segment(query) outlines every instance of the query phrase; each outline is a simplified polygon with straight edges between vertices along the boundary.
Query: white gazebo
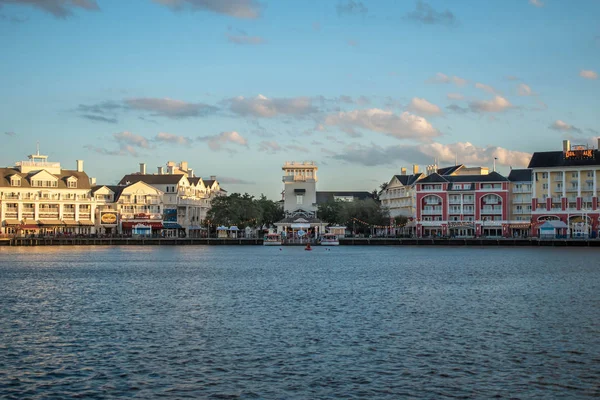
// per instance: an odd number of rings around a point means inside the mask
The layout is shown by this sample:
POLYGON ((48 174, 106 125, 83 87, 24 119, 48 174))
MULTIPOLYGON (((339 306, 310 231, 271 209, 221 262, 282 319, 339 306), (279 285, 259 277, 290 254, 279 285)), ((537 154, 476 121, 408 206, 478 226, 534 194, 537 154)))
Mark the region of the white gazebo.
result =
POLYGON ((224 226, 220 226, 216 228, 217 232, 217 237, 220 238, 227 238, 228 236, 228 234, 229 228, 224 226))

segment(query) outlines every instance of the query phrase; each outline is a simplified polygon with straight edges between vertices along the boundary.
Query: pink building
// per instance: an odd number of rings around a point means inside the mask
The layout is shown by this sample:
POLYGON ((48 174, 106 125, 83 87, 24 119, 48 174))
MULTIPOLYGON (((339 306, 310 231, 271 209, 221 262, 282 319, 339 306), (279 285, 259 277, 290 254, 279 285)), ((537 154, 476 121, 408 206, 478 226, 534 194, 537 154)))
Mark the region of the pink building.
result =
POLYGON ((479 174, 471 174, 463 175, 446 167, 416 182, 416 233, 418 237, 506 237, 510 236, 509 227, 509 180, 496 172, 483 175, 479 174))

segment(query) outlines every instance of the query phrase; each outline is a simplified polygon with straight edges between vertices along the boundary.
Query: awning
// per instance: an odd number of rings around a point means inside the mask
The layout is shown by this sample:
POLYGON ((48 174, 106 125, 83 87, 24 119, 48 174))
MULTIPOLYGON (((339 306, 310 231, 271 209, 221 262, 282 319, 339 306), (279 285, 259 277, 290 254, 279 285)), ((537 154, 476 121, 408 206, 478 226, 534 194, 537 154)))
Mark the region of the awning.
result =
POLYGON ((187 229, 190 230, 205 230, 207 229, 200 226, 191 226, 187 229))
POLYGON ((36 224, 25 224, 20 226, 20 229, 25 230, 35 230, 39 229, 39 226, 36 224))
POLYGON ((15 219, 8 219, 6 220, 5 221, 5 225, 10 226, 16 225, 20 225, 20 224, 19 220, 15 219))
POLYGON ((79 222, 77 221, 71 220, 67 220, 69 221, 64 221, 65 225, 68 226, 79 226, 79 222))
POLYGON ((63 226, 64 224, 63 222, 57 219, 53 220, 47 219, 43 219, 38 221, 39 225, 44 226, 63 226))
POLYGON ((231 231, 237 231, 240 229, 236 226, 232 226, 228 229, 231 231))
POLYGON ((175 222, 163 222, 163 229, 182 229, 182 226, 179 224, 175 222))
POLYGON ((531 226, 531 224, 529 223, 523 223, 521 224, 509 224, 509 227, 513 229, 521 229, 530 228, 531 226))
POLYGON ((164 228, 162 222, 123 222, 122 224, 122 228, 125 229, 131 229, 136 225, 144 225, 149 226, 153 229, 160 229, 164 228))
POLYGON ((544 229, 564 229, 568 228, 567 224, 562 221, 554 220, 550 221, 547 221, 539 228, 544 229))
POLYGON ((306 189, 299 188, 301 189, 294 189, 294 193, 305 193, 306 191, 306 189))
POLYGON ((310 224, 300 223, 292 223, 291 226, 291 228, 295 229, 298 228, 310 228, 310 224))
POLYGON ((79 221, 79 224, 82 226, 94 226, 94 223, 91 221, 85 220, 83 221, 79 221))

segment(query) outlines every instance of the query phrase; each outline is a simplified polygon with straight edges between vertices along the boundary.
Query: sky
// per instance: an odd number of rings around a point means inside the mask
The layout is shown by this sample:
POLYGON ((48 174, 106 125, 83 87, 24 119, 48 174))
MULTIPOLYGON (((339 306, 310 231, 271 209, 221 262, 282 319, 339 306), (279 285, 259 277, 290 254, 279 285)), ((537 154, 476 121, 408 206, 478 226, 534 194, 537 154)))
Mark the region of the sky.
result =
POLYGON ((152 173, 169 161, 187 161, 198 177, 216 176, 226 190, 280 198, 283 162, 313 160, 319 165, 318 190, 373 190, 406 167, 410 172, 414 163, 423 171, 436 160, 439 165, 492 166, 495 158, 498 172, 507 173, 512 168, 526 167, 532 152, 561 150, 563 140, 596 146, 600 130, 600 0, 460 0, 51 0, 0 0, 0 164, 10 166, 34 152, 38 141, 42 153, 74 170, 77 158, 84 160, 85 171, 102 184, 116 184, 123 175, 138 171, 142 161, 152 173))

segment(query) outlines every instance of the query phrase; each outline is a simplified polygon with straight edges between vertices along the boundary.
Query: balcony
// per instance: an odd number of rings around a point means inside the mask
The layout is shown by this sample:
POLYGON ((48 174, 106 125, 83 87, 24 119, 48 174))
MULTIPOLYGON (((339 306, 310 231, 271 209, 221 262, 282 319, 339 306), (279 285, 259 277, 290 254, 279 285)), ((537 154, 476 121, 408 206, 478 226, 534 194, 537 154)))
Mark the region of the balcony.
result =
POLYGON ((437 208, 429 209, 423 209, 422 212, 423 215, 438 215, 442 214, 442 208, 440 207, 435 207, 437 208))
POLYGON ((501 206, 497 206, 491 207, 484 206, 483 208, 482 206, 481 213, 484 214, 502 214, 502 208, 501 206))
POLYGON ((461 214, 461 212, 460 208, 456 208, 458 209, 451 209, 449 210, 449 214, 461 214))
POLYGON ((461 204, 461 200, 460 198, 454 199, 456 198, 450 198, 449 200, 449 204, 453 205, 457 204, 461 204))
POLYGON ((513 188, 512 192, 515 193, 531 193, 531 188, 513 188))
POLYGON ((39 212, 39 219, 59 219, 59 215, 58 211, 54 212, 39 212))
POLYGON ((5 219, 16 219, 18 218, 18 214, 17 211, 6 211, 4 215, 5 219))
POLYGON ((512 200, 512 203, 519 204, 527 204, 531 203, 531 199, 529 198, 516 198, 512 200))

